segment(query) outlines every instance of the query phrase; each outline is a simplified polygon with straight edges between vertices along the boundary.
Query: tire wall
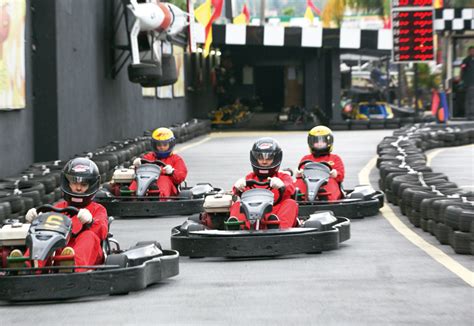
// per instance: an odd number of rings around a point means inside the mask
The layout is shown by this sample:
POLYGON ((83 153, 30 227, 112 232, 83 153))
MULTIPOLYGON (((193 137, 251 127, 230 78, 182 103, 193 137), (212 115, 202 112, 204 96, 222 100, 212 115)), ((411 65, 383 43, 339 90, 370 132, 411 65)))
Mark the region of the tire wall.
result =
POLYGON ((18 171, 20 165, 24 164, 23 168, 27 166, 33 161, 33 131, 32 127, 33 121, 33 108, 31 92, 32 79, 31 40, 31 34, 30 13, 28 9, 29 5, 29 1, 27 1, 26 10, 25 37, 25 66, 26 90, 26 105, 24 109, 17 109, 10 111, 0 110, 0 176, 4 176, 12 174, 18 171))

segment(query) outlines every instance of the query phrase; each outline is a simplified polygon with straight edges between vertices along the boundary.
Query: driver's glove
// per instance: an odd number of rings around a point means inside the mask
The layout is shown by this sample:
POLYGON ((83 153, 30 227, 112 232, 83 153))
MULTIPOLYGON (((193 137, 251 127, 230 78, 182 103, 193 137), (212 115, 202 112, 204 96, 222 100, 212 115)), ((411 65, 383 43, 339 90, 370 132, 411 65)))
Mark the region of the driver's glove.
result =
POLYGON ((332 169, 330 172, 330 177, 335 178, 338 176, 338 173, 336 169, 332 169))
POLYGON ((174 168, 170 165, 165 165, 163 168, 163 170, 166 175, 170 175, 174 172, 174 168))
POLYGON ((239 179, 235 182, 234 187, 238 190, 242 192, 245 189, 246 185, 246 180, 245 178, 241 178, 239 179))
POLYGON ((296 172, 295 177, 298 178, 302 178, 304 177, 303 173, 304 169, 298 169, 296 172))
POLYGON ((25 220, 29 223, 33 223, 32 222, 38 215, 36 208, 32 208, 28 210, 25 216, 25 220))
POLYGON ((133 161, 133 166, 138 167, 142 164, 141 162, 141 158, 135 158, 133 161))
POLYGON ((77 215, 77 216, 79 220, 82 224, 90 224, 92 221, 92 215, 88 209, 80 209, 77 215))
POLYGON ((284 183, 280 178, 276 177, 272 177, 270 178, 269 179, 270 183, 270 187, 275 189, 279 189, 283 187, 284 187, 284 183))

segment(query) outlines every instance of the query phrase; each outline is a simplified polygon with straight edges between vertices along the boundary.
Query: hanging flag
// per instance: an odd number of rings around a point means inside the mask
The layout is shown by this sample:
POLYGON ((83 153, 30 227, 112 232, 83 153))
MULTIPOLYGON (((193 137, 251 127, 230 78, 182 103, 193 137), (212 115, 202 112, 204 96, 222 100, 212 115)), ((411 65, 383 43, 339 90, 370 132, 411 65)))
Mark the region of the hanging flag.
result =
POLYGON ((241 14, 240 14, 233 19, 233 23, 236 24, 248 24, 250 21, 250 14, 246 4, 244 4, 241 14))
POLYGON ((209 53, 211 42, 212 44, 212 24, 221 14, 223 4, 223 0, 207 0, 195 10, 195 17, 199 23, 205 26, 205 39, 204 52, 203 50, 204 57, 207 57, 209 53), (212 6, 215 9, 212 13, 212 6))
POLYGON ((304 16, 304 18, 305 18, 311 22, 312 25, 314 19, 314 15, 310 7, 308 6, 306 9, 304 16))
POLYGON ((317 14, 319 16, 321 15, 321 11, 313 4, 312 0, 307 0, 306 3, 307 3, 307 7, 305 12, 304 17, 305 18, 311 22, 312 25, 314 19, 314 15, 313 12, 317 14))
POLYGON ((444 0, 434 0, 434 1, 433 5, 435 9, 443 8, 444 6, 444 0))
POLYGON ((307 3, 307 7, 311 8, 311 10, 319 16, 321 16, 321 12, 319 8, 318 8, 313 4, 312 0, 308 0, 306 1, 307 3))

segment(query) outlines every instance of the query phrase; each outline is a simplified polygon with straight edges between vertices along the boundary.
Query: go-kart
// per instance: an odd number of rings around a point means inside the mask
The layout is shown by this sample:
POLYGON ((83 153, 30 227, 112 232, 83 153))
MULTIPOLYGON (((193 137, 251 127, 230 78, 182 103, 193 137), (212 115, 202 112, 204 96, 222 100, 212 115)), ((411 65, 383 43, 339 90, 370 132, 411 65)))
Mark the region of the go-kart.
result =
MULTIPOLYGON (((118 242, 113 239, 110 233, 102 245, 105 258, 103 264, 92 266, 59 266, 61 261, 73 259, 73 256, 63 256, 55 251, 67 245, 70 238, 76 236, 82 231, 83 227, 76 216, 79 211, 74 207, 68 207, 60 209, 49 205, 45 205, 38 208, 39 216, 29 225, 13 221, 0 229, 0 243, 2 255, 0 263, 0 300, 15 301, 57 300, 99 295, 122 294, 143 289, 166 278, 179 274, 179 253, 173 250, 162 250, 160 244, 154 241, 142 241, 127 250, 121 250, 118 242), (9 257, 9 253, 14 248, 22 249, 29 248, 29 257, 9 257), (39 267, 38 261, 53 262, 44 267, 39 267), (24 264, 24 267, 11 267, 17 263, 24 264), (88 272, 75 272, 79 268, 88 272)), ((113 218, 109 218, 110 225, 113 218)))
POLYGON ((308 160, 299 163, 298 169, 304 168, 302 176, 307 189, 307 193, 302 193, 298 188, 296 192, 295 197, 299 206, 299 217, 306 218, 318 211, 324 211, 328 210, 333 211, 336 216, 344 216, 348 218, 361 218, 378 214, 379 209, 383 206, 384 200, 384 196, 383 192, 374 190, 370 185, 360 185, 351 190, 346 190, 340 189, 343 195, 342 199, 331 201, 327 201, 328 194, 323 186, 328 182, 330 175, 330 166, 325 162, 315 162, 308 160))
MULTIPOLYGON (((172 228, 171 247, 179 251, 181 256, 198 257, 264 257, 306 253, 319 253, 323 251, 337 249, 340 243, 350 238, 350 221, 344 217, 336 217, 331 211, 318 212, 305 221, 298 221, 299 226, 285 229, 277 229, 273 228, 261 229, 261 224, 265 223, 264 216, 271 211, 274 203, 274 195, 269 189, 255 188, 243 192, 241 196, 241 211, 245 214, 250 225, 250 229, 229 230, 227 219, 233 200, 232 195, 223 193, 207 196, 203 205, 204 211, 197 220, 192 217, 179 226, 172 228)), ((256 185, 269 185, 268 182, 260 182, 253 180, 247 180, 247 187, 252 187, 256 185)))
POLYGON ((167 165, 160 160, 152 161, 142 159, 142 164, 135 169, 119 169, 115 170, 111 182, 104 185, 102 189, 97 193, 95 200, 106 208, 109 215, 121 217, 152 217, 195 214, 201 211, 205 195, 216 193, 221 190, 207 183, 201 183, 192 187, 180 186, 178 196, 173 196, 165 197, 160 195, 160 190, 157 188, 156 183, 160 176, 162 167, 167 165), (137 186, 136 191, 130 190, 129 186, 134 179, 137 186))

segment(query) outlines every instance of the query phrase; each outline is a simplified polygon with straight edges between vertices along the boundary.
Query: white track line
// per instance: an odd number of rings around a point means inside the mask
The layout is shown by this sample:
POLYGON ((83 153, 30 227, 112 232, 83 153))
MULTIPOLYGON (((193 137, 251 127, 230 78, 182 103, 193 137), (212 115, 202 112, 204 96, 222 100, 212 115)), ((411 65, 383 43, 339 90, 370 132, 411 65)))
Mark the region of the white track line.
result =
MULTIPOLYGON (((474 272, 471 271, 463 266, 439 249, 427 242, 403 223, 388 204, 386 203, 382 209, 380 210, 385 219, 401 234, 407 239, 426 253, 439 263, 463 280, 472 287, 474 287, 474 272)), ((359 173, 359 184, 370 184, 370 180, 369 178, 370 172, 376 165, 377 157, 373 157, 359 173)))
POLYGON ((174 151, 176 153, 182 152, 190 148, 197 146, 210 140, 212 138, 208 136, 207 137, 201 140, 184 146, 174 151))

